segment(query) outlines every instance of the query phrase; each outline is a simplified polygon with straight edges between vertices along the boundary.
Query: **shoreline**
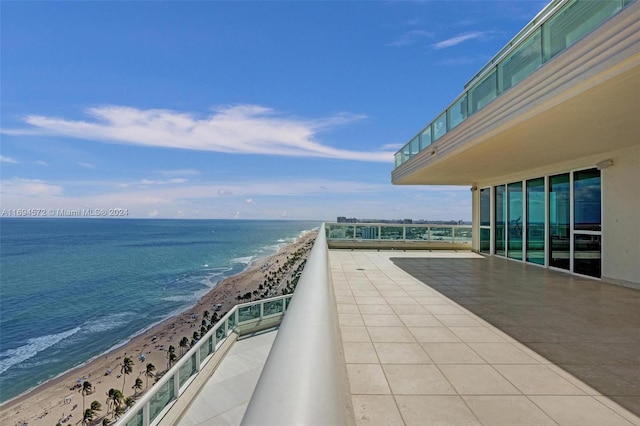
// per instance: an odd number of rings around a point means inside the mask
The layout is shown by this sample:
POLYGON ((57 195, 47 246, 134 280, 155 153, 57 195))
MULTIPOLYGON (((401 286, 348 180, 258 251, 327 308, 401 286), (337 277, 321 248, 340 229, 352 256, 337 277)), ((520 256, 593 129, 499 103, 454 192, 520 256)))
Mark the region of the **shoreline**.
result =
POLYGON ((317 234, 317 230, 303 232, 292 242, 282 244, 277 253, 253 260, 242 272, 224 279, 199 299, 195 305, 171 316, 132 336, 122 344, 30 389, 23 393, 0 404, 0 424, 21 426, 26 423, 30 426, 37 425, 75 424, 83 419, 83 396, 76 386, 84 379, 92 384, 93 391, 84 397, 84 404, 88 407, 92 401, 98 401, 103 407, 92 424, 100 423, 107 413, 107 393, 110 388, 121 390, 125 396, 141 396, 147 388, 153 386, 153 380, 145 376, 146 364, 151 363, 156 367, 155 374, 162 374, 167 368, 167 348, 173 344, 179 359, 183 351, 179 344, 183 337, 192 338, 194 331, 199 332, 202 324, 204 311, 208 311, 211 316, 215 313, 220 317, 241 301, 238 297, 249 293, 253 300, 257 300, 267 273, 275 272, 297 250, 307 249, 303 257, 305 260, 317 234), (122 361, 127 356, 134 361, 133 372, 128 375, 121 375, 122 361), (142 391, 131 389, 138 377, 143 381, 142 391), (222 305, 217 311, 216 305, 222 305))

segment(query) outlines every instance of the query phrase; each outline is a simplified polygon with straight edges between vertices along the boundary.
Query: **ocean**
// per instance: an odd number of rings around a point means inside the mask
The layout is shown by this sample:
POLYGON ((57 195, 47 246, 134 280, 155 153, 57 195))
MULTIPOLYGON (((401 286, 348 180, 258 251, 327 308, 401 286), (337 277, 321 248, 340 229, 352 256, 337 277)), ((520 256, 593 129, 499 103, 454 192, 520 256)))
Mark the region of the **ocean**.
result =
POLYGON ((321 222, 295 221, 114 219, 4 219, 0 219, 0 402, 6 401, 43 382, 125 343, 131 338, 170 316, 188 309, 223 279, 243 271, 256 259, 276 253, 279 247, 294 240, 304 232, 319 227, 321 222))

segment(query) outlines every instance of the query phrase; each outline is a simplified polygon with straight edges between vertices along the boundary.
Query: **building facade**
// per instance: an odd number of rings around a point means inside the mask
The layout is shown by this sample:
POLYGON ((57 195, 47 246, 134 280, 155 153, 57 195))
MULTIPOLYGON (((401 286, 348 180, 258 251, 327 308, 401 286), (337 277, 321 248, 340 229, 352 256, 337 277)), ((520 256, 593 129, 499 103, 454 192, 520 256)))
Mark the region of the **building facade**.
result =
POLYGON ((625 286, 640 288, 640 5, 638 1, 617 0, 613 1, 557 0, 550 3, 484 67, 466 84, 463 93, 442 113, 421 131, 396 154, 396 167, 392 174, 392 183, 403 185, 467 185, 471 186, 473 205, 473 249, 479 252, 587 276, 625 286))

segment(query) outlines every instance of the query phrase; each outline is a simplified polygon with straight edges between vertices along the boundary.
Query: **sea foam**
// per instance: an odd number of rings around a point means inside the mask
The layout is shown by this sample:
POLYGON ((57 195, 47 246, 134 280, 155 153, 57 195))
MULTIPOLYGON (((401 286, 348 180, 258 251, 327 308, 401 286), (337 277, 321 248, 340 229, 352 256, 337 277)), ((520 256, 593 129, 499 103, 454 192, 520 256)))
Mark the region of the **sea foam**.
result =
POLYGON ((33 357, 38 353, 43 351, 61 341, 79 332, 81 330, 80 326, 60 333, 28 339, 27 344, 13 349, 9 349, 0 353, 0 374, 1 374, 13 366, 33 357))

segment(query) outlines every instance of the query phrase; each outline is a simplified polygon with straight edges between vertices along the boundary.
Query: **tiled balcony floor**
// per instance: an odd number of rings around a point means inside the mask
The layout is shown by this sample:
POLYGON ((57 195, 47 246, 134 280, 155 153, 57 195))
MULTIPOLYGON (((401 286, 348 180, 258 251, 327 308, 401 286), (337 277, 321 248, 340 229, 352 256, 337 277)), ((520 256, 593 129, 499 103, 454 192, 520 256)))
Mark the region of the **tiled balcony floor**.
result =
POLYGON ((463 425, 639 425, 640 375, 640 292, 496 258, 482 258, 472 253, 340 251, 332 250, 329 256, 355 417, 357 425, 419 425, 440 424, 463 425))

